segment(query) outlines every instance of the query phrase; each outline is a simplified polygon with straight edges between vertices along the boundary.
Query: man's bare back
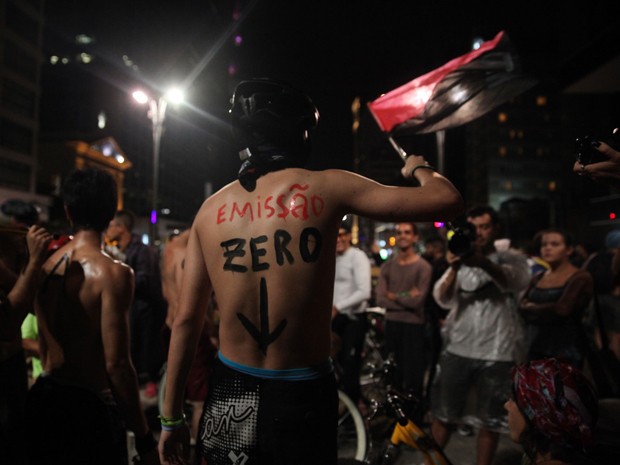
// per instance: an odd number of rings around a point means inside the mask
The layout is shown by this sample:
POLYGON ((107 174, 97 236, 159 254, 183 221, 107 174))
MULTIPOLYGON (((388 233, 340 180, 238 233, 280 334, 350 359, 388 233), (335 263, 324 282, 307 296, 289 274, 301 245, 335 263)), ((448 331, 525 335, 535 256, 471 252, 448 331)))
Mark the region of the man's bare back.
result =
POLYGON ((65 179, 63 186, 63 200, 67 217, 75 233, 72 240, 54 253, 43 265, 43 279, 35 304, 39 331, 40 353, 44 374, 38 378, 29 393, 27 407, 30 449, 30 463, 86 463, 106 465, 127 463, 127 429, 134 432, 136 449, 143 463, 158 464, 154 438, 149 429, 140 401, 137 376, 129 352, 129 311, 133 296, 134 274, 130 267, 114 260, 102 251, 102 235, 117 208, 117 187, 113 177, 106 172, 88 168, 71 172, 65 179))
POLYGON ((125 319, 131 302, 133 285, 133 271, 126 265, 114 260, 102 251, 96 236, 88 238, 88 233, 78 233, 72 241, 51 256, 44 265, 44 283, 39 295, 37 313, 42 342, 41 347, 41 358, 44 371, 63 381, 89 388, 97 393, 110 388, 108 374, 105 369, 105 350, 116 351, 116 340, 128 335, 116 332, 119 321, 125 319))
POLYGON ((182 279, 183 263, 189 236, 189 228, 172 239, 166 246, 163 253, 161 270, 162 276, 162 289, 164 297, 167 302, 167 308, 166 325, 171 328, 178 306, 178 301, 180 293, 180 287, 182 279))
MULTIPOLYGON (((188 247, 186 273, 193 277, 181 298, 195 286, 201 288, 203 297, 210 283, 217 296, 220 315, 220 350, 224 356, 238 363, 269 369, 284 369, 314 366, 324 362, 330 355, 330 316, 335 264, 335 238, 342 216, 348 212, 357 212, 376 217, 401 218, 410 216, 436 218, 434 213, 445 198, 426 198, 418 188, 400 188, 407 192, 382 185, 348 172, 337 170, 315 172, 299 169, 288 169, 267 174, 259 179, 253 192, 247 192, 236 181, 207 200, 196 216, 188 247), (203 264, 193 261, 194 257, 202 257, 207 269, 202 269, 203 264), (396 197, 408 202, 395 202, 396 197), (396 203, 401 211, 393 210, 396 203)), ((422 176, 433 177, 428 169, 422 176)))

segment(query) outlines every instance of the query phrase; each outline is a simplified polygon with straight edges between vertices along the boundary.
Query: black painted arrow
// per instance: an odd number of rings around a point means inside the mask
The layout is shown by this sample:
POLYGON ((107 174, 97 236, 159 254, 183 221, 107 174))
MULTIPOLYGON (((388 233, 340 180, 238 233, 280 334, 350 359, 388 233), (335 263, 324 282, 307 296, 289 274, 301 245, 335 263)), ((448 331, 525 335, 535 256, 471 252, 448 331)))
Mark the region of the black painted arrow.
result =
POLYGON ((266 355, 268 345, 270 345, 282 332, 287 324, 287 320, 285 319, 281 321, 273 332, 269 332, 268 296, 268 295, 265 277, 260 279, 260 301, 259 310, 260 332, 246 316, 241 313, 236 313, 243 325, 250 334, 257 342, 262 353, 266 355))

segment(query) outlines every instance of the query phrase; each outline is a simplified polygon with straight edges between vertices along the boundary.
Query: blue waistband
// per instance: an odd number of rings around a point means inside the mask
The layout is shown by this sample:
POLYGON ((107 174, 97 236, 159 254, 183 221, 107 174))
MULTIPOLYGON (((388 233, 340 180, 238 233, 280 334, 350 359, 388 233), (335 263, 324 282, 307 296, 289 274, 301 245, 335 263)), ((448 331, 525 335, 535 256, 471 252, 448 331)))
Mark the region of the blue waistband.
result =
POLYGON ((224 365, 242 373, 261 378, 298 381, 318 379, 332 372, 333 372, 333 367, 331 358, 319 365, 311 367, 277 370, 252 367, 237 363, 226 358, 218 350, 218 357, 224 365))

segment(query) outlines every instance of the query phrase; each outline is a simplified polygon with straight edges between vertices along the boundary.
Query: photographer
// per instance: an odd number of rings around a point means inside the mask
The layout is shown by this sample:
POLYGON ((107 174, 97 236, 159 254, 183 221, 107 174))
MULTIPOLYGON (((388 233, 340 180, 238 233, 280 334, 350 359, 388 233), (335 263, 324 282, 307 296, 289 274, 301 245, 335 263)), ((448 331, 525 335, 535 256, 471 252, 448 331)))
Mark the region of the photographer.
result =
POLYGON ((434 438, 443 448, 449 439, 453 425, 466 423, 478 429, 478 465, 487 465, 491 463, 497 447, 500 430, 507 420, 503 405, 510 394, 510 373, 517 356, 517 346, 523 335, 522 328, 516 309, 516 295, 526 287, 530 279, 529 267, 525 256, 511 249, 498 251, 494 244, 500 229, 498 213, 491 206, 479 206, 469 210, 466 217, 470 227, 451 239, 446 257, 450 266, 434 286, 433 295, 440 306, 449 310, 445 347, 440 359, 431 399, 433 419, 431 429, 434 438), (469 390, 474 386, 477 399, 475 412, 464 412, 469 390))
POLYGON ((590 138, 580 139, 586 143, 578 148, 578 157, 573 166, 573 172, 583 176, 587 176, 596 181, 607 183, 616 188, 620 188, 620 128, 615 128, 612 134, 611 144, 590 138), (589 151, 585 149, 589 146, 589 151))

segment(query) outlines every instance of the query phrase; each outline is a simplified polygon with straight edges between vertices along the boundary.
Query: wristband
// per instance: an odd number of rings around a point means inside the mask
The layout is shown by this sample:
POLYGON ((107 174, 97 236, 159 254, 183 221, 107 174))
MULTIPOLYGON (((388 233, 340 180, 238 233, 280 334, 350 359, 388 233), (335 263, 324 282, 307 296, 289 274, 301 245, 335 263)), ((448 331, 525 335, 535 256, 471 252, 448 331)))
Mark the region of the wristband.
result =
POLYGON ((139 437, 135 435, 135 447, 136 451, 140 457, 142 457, 150 452, 155 449, 158 445, 154 438, 152 431, 149 430, 144 436, 139 437))
POLYGON ((175 417, 165 417, 161 415, 157 416, 160 420, 162 428, 166 427, 172 429, 165 429, 168 431, 175 429, 181 426, 185 423, 186 417, 184 413, 181 417, 173 418, 175 417))
POLYGON ((419 169, 429 169, 433 171, 435 171, 435 168, 431 165, 427 163, 423 164, 415 165, 412 169, 409 176, 413 178, 414 176, 415 171, 419 169))

